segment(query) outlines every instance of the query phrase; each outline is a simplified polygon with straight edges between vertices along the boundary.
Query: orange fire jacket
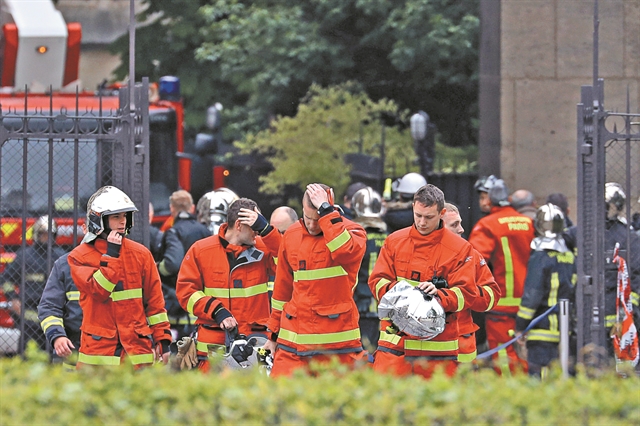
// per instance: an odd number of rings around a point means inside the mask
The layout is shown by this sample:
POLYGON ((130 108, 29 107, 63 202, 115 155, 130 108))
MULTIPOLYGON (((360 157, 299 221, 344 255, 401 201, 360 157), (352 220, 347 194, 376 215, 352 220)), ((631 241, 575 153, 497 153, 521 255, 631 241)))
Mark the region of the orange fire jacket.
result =
MULTIPOLYGON (((84 314, 81 328, 82 332, 97 337, 113 338, 118 337, 125 351, 129 354, 140 354, 148 351, 148 341, 141 345, 141 336, 152 336, 155 343, 165 341, 164 346, 171 342, 170 327, 166 313, 159 275, 151 253, 145 246, 123 237, 119 258, 107 256, 107 241, 99 238, 90 243, 82 243, 73 250, 68 257, 72 278, 80 292, 79 302, 84 314)), ((109 356, 114 353, 99 354, 109 356)))
POLYGON ((530 244, 535 235, 532 220, 528 217, 519 213, 510 206, 498 207, 493 206, 489 215, 479 220, 472 230, 470 236, 469 241, 473 246, 490 264, 496 281, 500 287, 501 295, 498 305, 494 307, 492 311, 516 315, 523 292, 528 262, 530 254, 530 244))
POLYGON ((341 216, 336 210, 318 219, 322 234, 315 236, 309 234, 302 220, 292 225, 284 235, 279 257, 272 299, 272 313, 268 325, 270 331, 278 334, 278 348, 303 356, 327 353, 362 352, 358 319, 358 310, 353 298, 359 268, 366 249, 367 238, 364 229, 359 225, 341 216))
POLYGON ((184 310, 197 317, 196 324, 202 325, 198 331, 198 351, 207 352, 206 344, 217 344, 224 343, 224 335, 214 317, 216 310, 221 306, 228 310, 237 321, 239 333, 248 335, 254 332, 265 332, 270 312, 270 304, 267 286, 270 276, 275 268, 274 257, 277 255, 281 239, 280 233, 274 228, 264 237, 257 236, 255 246, 247 248, 239 255, 235 266, 231 268, 222 240, 226 234, 227 224, 222 224, 218 234, 195 242, 187 252, 182 263, 177 279, 176 290, 177 297, 184 310), (219 334, 223 336, 221 342, 219 334))
POLYGON ((447 315, 445 329, 442 333, 431 340, 422 340, 408 335, 387 333, 388 321, 381 321, 381 336, 379 342, 379 350, 388 351, 400 356, 415 357, 449 357, 456 358, 458 353, 458 313, 468 308, 478 295, 473 249, 469 243, 445 228, 441 224, 440 228, 425 236, 421 235, 414 226, 400 230, 392 234, 386 239, 369 280, 369 285, 378 302, 400 280, 404 280, 415 286, 424 281, 431 281, 434 275, 445 278, 448 283, 448 288, 438 290, 437 295, 447 315))

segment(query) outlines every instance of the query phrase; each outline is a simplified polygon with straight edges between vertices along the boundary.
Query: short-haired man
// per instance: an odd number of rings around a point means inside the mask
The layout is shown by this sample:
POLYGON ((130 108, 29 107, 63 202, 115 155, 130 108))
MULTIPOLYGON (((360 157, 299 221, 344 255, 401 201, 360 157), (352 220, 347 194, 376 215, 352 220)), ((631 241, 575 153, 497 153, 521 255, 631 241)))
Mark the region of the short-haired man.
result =
POLYGON ((269 307, 270 303, 267 286, 268 276, 275 266, 273 258, 277 255, 281 239, 280 233, 267 222, 254 201, 246 198, 241 198, 231 204, 227 213, 227 223, 222 224, 217 234, 195 242, 187 252, 179 272, 176 287, 177 297, 183 309, 195 316, 198 328, 197 351, 202 371, 208 371, 209 365, 207 357, 210 346, 223 348, 227 337, 227 333, 236 331, 245 335, 257 333, 265 335, 267 323, 270 314, 269 307))
POLYGON ((162 280, 166 306, 175 340, 190 334, 193 328, 193 319, 181 308, 176 296, 176 281, 181 264, 186 253, 194 242, 212 235, 207 226, 197 221, 195 214, 195 207, 191 194, 185 190, 179 190, 172 193, 169 199, 170 210, 173 221, 172 226, 163 233, 158 256, 158 267, 162 280))
POLYGON ((369 280, 369 286, 378 301, 401 280, 405 281, 436 297, 447 314, 445 330, 431 340, 421 340, 417 337, 402 333, 393 334, 393 327, 389 320, 381 320, 381 333, 374 362, 374 370, 403 375, 414 373, 429 378, 437 367, 442 367, 447 374, 453 374, 457 366, 458 346, 458 313, 468 307, 478 294, 475 282, 475 265, 473 259, 473 250, 470 244, 445 228, 442 218, 445 213, 443 192, 433 185, 427 184, 416 191, 413 201, 414 224, 392 234, 386 239, 369 280))
POLYGON ((353 290, 366 246, 366 233, 361 226, 341 216, 333 204, 333 191, 326 185, 314 183, 308 185, 303 198, 303 220, 293 224, 284 235, 278 258, 278 263, 272 303, 272 312, 268 327, 272 335, 264 348, 274 351, 278 344, 271 376, 290 375, 294 370, 307 367, 311 360, 323 361, 334 355, 342 364, 352 365, 363 354, 358 321, 358 310, 353 298, 353 290))

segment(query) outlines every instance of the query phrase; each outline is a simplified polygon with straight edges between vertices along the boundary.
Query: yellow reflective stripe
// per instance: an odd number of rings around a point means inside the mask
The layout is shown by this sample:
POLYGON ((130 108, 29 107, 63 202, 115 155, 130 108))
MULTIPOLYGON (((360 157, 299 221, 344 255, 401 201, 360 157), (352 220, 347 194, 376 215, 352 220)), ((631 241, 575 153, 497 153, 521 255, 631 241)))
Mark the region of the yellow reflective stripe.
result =
POLYGON ((272 298, 271 301, 271 306, 273 310, 277 310, 282 311, 285 303, 287 302, 277 300, 272 298))
MULTIPOLYGON (((501 243, 503 252, 505 268, 505 286, 506 290, 505 295, 505 299, 513 298, 514 294, 514 274, 513 261, 508 239, 505 235, 504 237, 501 237, 501 243)), ((502 299, 498 305, 502 305, 502 299)))
POLYGON ((200 341, 196 341, 196 349, 197 351, 206 353, 213 352, 220 352, 224 354, 226 351, 226 349, 224 345, 200 341))
POLYGON ((140 354, 136 355, 128 355, 128 357, 131 363, 135 365, 144 364, 152 364, 154 361, 154 355, 152 354, 140 354))
POLYGON ((605 327, 609 328, 615 325, 617 318, 615 314, 611 315, 607 315, 605 318, 605 327))
POLYGON ((68 291, 70 292, 66 292, 66 297, 68 301, 78 301, 80 297, 80 292, 78 291, 68 291))
POLYGON ((405 338, 404 345, 405 349, 421 351, 452 351, 458 349, 458 340, 448 341, 435 341, 413 340, 405 338))
POLYGON ((498 306, 505 306, 503 307, 512 306, 519 306, 521 302, 521 298, 507 297, 501 297, 498 303, 498 306))
POLYGON ((390 334, 383 331, 381 331, 380 334, 379 341, 383 341, 391 343, 391 344, 396 345, 400 342, 401 338, 402 337, 396 334, 390 334))
POLYGON ((307 334, 299 334, 289 330, 281 329, 278 335, 279 338, 293 343, 302 345, 325 344, 339 343, 359 339, 360 337, 360 330, 356 329, 339 332, 329 333, 307 334))
POLYGON ((390 280, 383 278, 381 279, 380 279, 376 285, 375 289, 376 291, 376 297, 378 300, 380 299, 379 292, 382 287, 391 282, 390 280))
POLYGON ((631 293, 630 298, 632 304, 638 306, 639 304, 640 297, 638 293, 632 292, 631 293))
POLYGON ((102 365, 115 366, 120 365, 120 357, 114 356, 89 355, 83 353, 79 353, 78 362, 85 364, 92 365, 102 365))
POLYGON ((526 320, 530 320, 532 319, 535 312, 535 310, 527 307, 521 306, 520 307, 517 316, 526 320))
POLYGON ((188 301, 187 307, 187 311, 193 315, 195 315, 193 310, 194 308, 195 303, 201 299, 201 298, 206 297, 204 293, 201 291, 195 291, 191 296, 188 301))
POLYGON ((267 284, 267 290, 273 292, 274 286, 274 281, 268 281, 267 284))
POLYGON ((490 301, 486 310, 487 311, 493 309, 495 302, 495 296, 493 290, 488 286, 482 286, 485 291, 490 295, 490 301))
POLYGON ((164 313, 160 313, 147 317, 148 324, 150 325, 154 325, 158 324, 162 322, 169 322, 168 316, 166 312, 164 313))
POLYGON ((553 272, 551 276, 550 285, 550 291, 548 301, 548 306, 553 306, 557 304, 557 296, 560 283, 559 280, 559 276, 557 272, 553 272))
POLYGON ((540 329, 533 329, 528 332, 527 339, 530 340, 540 341, 555 342, 559 342, 560 335, 559 331, 548 330, 540 329))
POLYGON ((278 257, 273 257, 273 261, 276 266, 278 263, 278 257))
POLYGON ((163 260, 158 264, 158 269, 159 273, 163 276, 167 276, 171 275, 166 266, 166 262, 167 261, 163 260))
POLYGON ((50 327, 55 326, 59 326, 64 327, 64 324, 62 319, 58 317, 52 316, 50 316, 41 321, 41 326, 42 330, 46 333, 47 329, 50 327))
POLYGON ((506 349, 502 349, 497 352, 497 362, 500 370, 503 376, 510 376, 511 372, 509 366, 509 357, 506 349))
POLYGON ((456 312, 457 312, 461 311, 464 307, 464 298, 461 291, 458 287, 454 287, 449 290, 453 291, 456 294, 458 303, 458 308, 457 306, 456 312))
POLYGON ((476 359, 477 355, 477 350, 475 350, 471 353, 466 354, 460 353, 458 355, 458 362, 467 363, 471 362, 476 359))
POLYGON ((110 297, 114 302, 133 299, 138 298, 142 298, 142 288, 134 289, 112 292, 110 297))
POLYGON ((39 321, 39 319, 36 311, 34 310, 29 309, 24 312, 24 319, 31 322, 38 323, 39 321))
POLYGON ((324 268, 313 270, 306 270, 294 271, 293 275, 294 281, 299 281, 314 280, 332 278, 348 275, 346 271, 342 266, 335 266, 333 267, 324 268))
POLYGON ((105 278, 101 270, 97 270, 93 275, 93 277, 99 285, 105 289, 107 291, 111 293, 115 287, 115 284, 111 283, 108 279, 105 278))
POLYGON ((332 252, 333 252, 338 249, 346 243, 351 239, 351 237, 350 233, 346 230, 343 231, 343 232, 336 237, 331 241, 326 244, 327 248, 332 252))
POLYGON ((29 273, 25 274, 25 281, 40 282, 44 282, 46 278, 45 274, 41 273, 29 273))
POLYGON ((378 256, 378 253, 375 252, 371 252, 369 256, 369 262, 368 273, 369 277, 372 273, 378 256))
POLYGON ((553 331, 557 331, 559 330, 558 325, 558 319, 557 314, 553 314, 553 313, 548 315, 549 325, 550 323, 549 330, 553 331))
POLYGON ((403 280, 415 287, 419 285, 420 283, 419 281, 413 280, 403 277, 398 276, 397 278, 396 276, 397 281, 403 280))
POLYGON ((245 288, 205 288, 203 293, 207 296, 210 296, 218 298, 245 298, 267 293, 268 292, 268 288, 266 283, 262 283, 251 287, 245 288))

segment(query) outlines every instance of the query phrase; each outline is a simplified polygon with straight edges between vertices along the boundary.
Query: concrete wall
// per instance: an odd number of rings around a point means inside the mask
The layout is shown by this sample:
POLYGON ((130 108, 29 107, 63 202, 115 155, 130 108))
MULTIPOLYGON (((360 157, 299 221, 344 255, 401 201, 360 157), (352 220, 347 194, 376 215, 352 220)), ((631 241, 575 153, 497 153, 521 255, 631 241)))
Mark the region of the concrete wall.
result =
MULTIPOLYGON (((571 205, 575 210, 577 189, 576 154, 576 105, 580 100, 580 86, 593 84, 593 0, 501 0, 501 89, 500 98, 501 174, 511 189, 526 188, 535 193, 540 204, 550 192, 564 192, 568 197, 571 205)), ((627 87, 630 92, 631 112, 640 112, 640 0, 599 0, 600 35, 599 76, 605 79, 605 109, 622 111, 626 109, 627 87)))

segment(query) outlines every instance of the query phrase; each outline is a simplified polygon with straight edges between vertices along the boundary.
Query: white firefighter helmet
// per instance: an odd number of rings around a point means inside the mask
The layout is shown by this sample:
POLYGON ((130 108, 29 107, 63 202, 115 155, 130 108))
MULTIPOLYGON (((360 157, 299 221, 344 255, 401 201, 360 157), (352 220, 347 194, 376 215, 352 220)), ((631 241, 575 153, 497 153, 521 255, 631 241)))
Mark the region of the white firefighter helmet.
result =
POLYGON ((536 234, 536 238, 531 242, 531 248, 538 251, 545 250, 551 250, 559 252, 564 252, 568 251, 566 244, 562 235, 565 223, 562 211, 559 207, 551 203, 548 203, 538 207, 534 221, 534 226, 536 234))
POLYGON ((378 192, 367 186, 355 192, 352 198, 352 208, 358 217, 379 218, 385 213, 385 208, 382 203, 382 198, 378 192))
POLYGON ((493 175, 488 175, 490 176, 483 176, 481 177, 475 182, 474 187, 478 192, 486 192, 488 193, 498 179, 497 177, 493 175))
POLYGON ((445 325, 445 313, 443 308, 435 297, 425 296, 422 291, 401 279, 394 287, 381 298, 378 308, 379 319, 389 318, 398 330, 423 340, 428 340, 432 339, 444 331, 445 325))
MULTIPOLYGON (((39 238, 42 234, 47 234, 49 231, 49 218, 47 214, 38 218, 32 227, 32 239, 35 243, 39 238)), ((51 222, 51 233, 54 237, 57 233, 57 224, 53 219, 51 222)))
POLYGON ((625 193, 621 185, 615 182, 609 182, 605 184, 605 199, 607 211, 607 219, 614 220, 618 218, 623 211, 626 199, 625 193))
POLYGON ((133 212, 137 212, 138 210, 130 198, 121 190, 113 186, 104 186, 97 190, 89 199, 87 206, 87 233, 82 242, 88 242, 93 240, 108 228, 107 216, 123 212, 127 213, 126 218, 126 226, 125 231, 127 235, 134 224, 133 212))
POLYGON ((264 354, 261 350, 267 341, 266 337, 259 335, 251 335, 247 337, 243 335, 237 335, 234 340, 230 341, 226 350, 222 351, 218 345, 213 345, 216 346, 209 351, 209 356, 213 360, 220 359, 221 366, 236 370, 255 368, 263 368, 268 376, 272 366, 272 356, 264 354))
POLYGON ((197 203, 197 217, 199 221, 207 226, 213 235, 217 234, 221 224, 226 222, 227 218, 227 212, 230 205, 239 198, 237 194, 228 188, 219 188, 203 195, 197 203))
POLYGON ((426 179, 421 175, 417 173, 412 172, 405 174, 398 182, 395 191, 404 195, 408 195, 413 196, 419 189, 427 184, 426 179))

